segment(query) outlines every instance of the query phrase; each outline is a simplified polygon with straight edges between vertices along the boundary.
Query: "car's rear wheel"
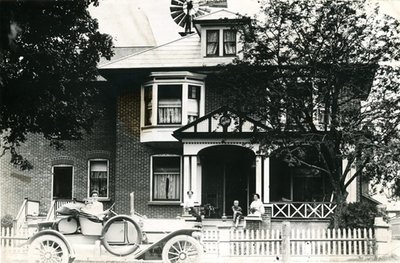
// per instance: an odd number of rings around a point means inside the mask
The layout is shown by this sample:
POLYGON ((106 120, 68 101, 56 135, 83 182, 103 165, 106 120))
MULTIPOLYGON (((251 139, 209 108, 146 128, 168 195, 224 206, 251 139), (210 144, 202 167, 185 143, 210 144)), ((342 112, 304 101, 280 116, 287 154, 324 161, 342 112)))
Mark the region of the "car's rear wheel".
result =
POLYGON ((68 263, 70 254, 67 246, 64 241, 60 238, 54 235, 49 234, 45 234, 37 237, 32 241, 29 247, 28 256, 29 254, 28 261, 30 263, 68 263))

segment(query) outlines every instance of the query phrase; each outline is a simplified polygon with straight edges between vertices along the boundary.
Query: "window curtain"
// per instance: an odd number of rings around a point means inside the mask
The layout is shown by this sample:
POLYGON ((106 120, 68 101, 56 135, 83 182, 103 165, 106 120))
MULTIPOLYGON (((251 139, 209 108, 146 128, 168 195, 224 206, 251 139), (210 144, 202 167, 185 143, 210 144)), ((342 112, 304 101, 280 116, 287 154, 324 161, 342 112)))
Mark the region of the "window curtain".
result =
POLYGON ((234 31, 228 30, 230 31, 224 31, 224 40, 223 38, 224 44, 224 54, 236 54, 236 32, 234 31))
POLYGON ((94 190, 98 190, 99 192, 99 197, 107 197, 107 172, 105 171, 91 171, 90 176, 90 193, 94 190))
POLYGON ((181 108, 179 107, 159 107, 158 112, 159 110, 159 115, 158 113, 159 119, 159 123, 162 124, 172 124, 181 123, 181 108))
POLYGON ((153 186, 154 184, 153 198, 156 200, 162 200, 166 199, 171 200, 177 200, 179 199, 180 185, 179 174, 154 174, 154 179, 153 186))
POLYGON ((218 54, 218 48, 219 36, 218 31, 207 31, 207 46, 206 51, 207 49, 207 55, 213 55, 217 56, 218 54))

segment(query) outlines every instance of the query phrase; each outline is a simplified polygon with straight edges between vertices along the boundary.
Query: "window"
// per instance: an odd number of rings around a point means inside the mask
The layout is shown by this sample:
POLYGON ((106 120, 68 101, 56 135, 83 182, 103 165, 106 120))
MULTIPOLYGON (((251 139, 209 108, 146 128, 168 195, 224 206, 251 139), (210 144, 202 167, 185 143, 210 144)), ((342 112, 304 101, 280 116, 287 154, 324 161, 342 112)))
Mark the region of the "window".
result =
POLYGON ((152 200, 157 201, 180 201, 180 176, 181 160, 179 156, 152 156, 152 172, 153 170, 152 179, 152 200))
POLYGON ((109 196, 109 186, 108 165, 108 160, 90 160, 89 163, 89 187, 88 196, 93 190, 97 190, 99 193, 99 197, 106 198, 110 197, 109 196))
POLYGON ((53 166, 53 198, 58 199, 72 199, 73 179, 73 167, 69 165, 61 165, 57 166, 53 166))
POLYGON ((180 124, 182 121, 182 85, 158 85, 158 124, 180 124))
POLYGON ((224 30, 223 33, 223 47, 224 55, 236 55, 236 31, 232 30, 224 30))
POLYGON ((236 56, 237 52, 237 31, 230 29, 215 29, 211 30, 206 30, 205 33, 206 37, 205 42, 205 57, 230 56, 236 56))
POLYGON ((218 56, 219 54, 219 30, 208 30, 206 34, 206 56, 218 56))
POLYGON ((144 90, 144 95, 145 115, 145 125, 151 125, 152 123, 152 86, 146 86, 144 90))
POLYGON ((189 84, 188 95, 188 111, 187 109, 188 117, 188 123, 192 122, 197 119, 198 119, 199 115, 200 101, 200 86, 190 85, 189 84))

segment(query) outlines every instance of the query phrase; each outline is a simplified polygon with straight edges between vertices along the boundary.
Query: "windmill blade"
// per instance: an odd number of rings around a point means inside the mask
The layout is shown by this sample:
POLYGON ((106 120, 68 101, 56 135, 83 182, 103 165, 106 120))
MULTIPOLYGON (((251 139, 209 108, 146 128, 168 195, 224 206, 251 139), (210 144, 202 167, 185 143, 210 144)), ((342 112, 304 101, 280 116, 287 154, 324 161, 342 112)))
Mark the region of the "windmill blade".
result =
POLYGON ((177 23, 181 20, 182 16, 185 16, 185 13, 184 12, 181 12, 177 13, 171 14, 172 17, 177 24, 179 24, 177 23))
POLYGON ((176 11, 183 12, 182 9, 182 7, 177 7, 173 6, 173 8, 171 5, 170 9, 171 13, 174 12, 178 12, 176 11))
POLYGON ((184 15, 180 21, 178 22, 176 21, 179 26, 184 27, 185 27, 187 19, 187 14, 184 13, 184 15))
POLYGON ((172 0, 171 3, 171 5, 174 5, 183 6, 183 5, 185 1, 179 0, 172 0))

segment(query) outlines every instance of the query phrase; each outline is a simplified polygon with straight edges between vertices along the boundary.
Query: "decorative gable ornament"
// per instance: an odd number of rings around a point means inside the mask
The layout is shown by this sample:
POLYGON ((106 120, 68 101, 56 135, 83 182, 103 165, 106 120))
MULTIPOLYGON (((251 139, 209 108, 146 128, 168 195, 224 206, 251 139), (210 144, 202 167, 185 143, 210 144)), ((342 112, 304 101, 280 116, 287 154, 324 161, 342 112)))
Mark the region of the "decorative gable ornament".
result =
POLYGON ((236 138, 248 138, 252 137, 256 134, 265 132, 270 129, 266 125, 230 108, 224 106, 176 130, 172 135, 179 140, 186 138, 225 138, 229 137, 236 138))

